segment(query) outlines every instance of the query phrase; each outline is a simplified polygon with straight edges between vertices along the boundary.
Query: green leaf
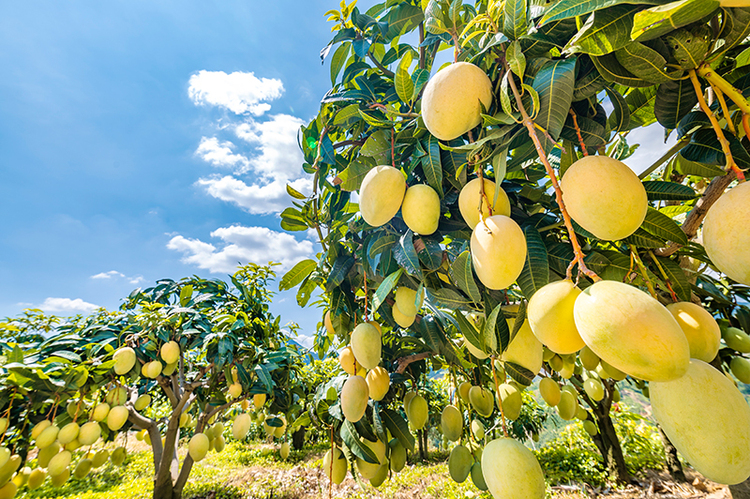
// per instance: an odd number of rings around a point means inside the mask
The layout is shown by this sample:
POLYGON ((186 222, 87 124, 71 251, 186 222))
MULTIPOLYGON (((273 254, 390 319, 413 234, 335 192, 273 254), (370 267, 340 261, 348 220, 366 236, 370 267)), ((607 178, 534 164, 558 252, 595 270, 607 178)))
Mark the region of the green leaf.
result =
POLYGON ((412 80, 414 88, 411 100, 413 101, 417 99, 424 86, 425 86, 429 79, 430 71, 426 69, 417 68, 412 75, 412 80))
POLYGON ((719 7, 719 2, 715 0, 679 0, 670 3, 649 8, 635 14, 631 34, 632 39, 641 41, 655 39, 676 29, 700 20, 712 13, 719 7))
POLYGON ((358 191, 364 178, 371 169, 375 166, 375 162, 365 157, 360 156, 359 158, 351 162, 347 168, 338 174, 336 179, 334 180, 334 184, 340 185, 340 188, 345 191, 358 191))
POLYGON ((424 12, 425 18, 425 23, 424 25, 427 32, 433 34, 438 35, 443 33, 447 33, 449 28, 446 24, 446 20, 440 5, 441 2, 437 0, 429 0, 424 12))
POLYGON ((640 9, 629 5, 620 5, 602 10, 598 10, 591 14, 586 22, 576 35, 565 46, 564 53, 585 53, 599 56, 613 52, 625 46, 630 40, 630 32, 633 26, 633 14, 640 9))
POLYGON ((420 238, 422 242, 422 245, 416 245, 423 248, 418 251, 418 256, 420 261, 428 270, 435 271, 442 265, 443 255, 443 250, 438 242, 428 239, 420 238))
POLYGON ((528 19, 527 21, 528 9, 527 0, 505 0, 504 11, 504 24, 503 33, 511 39, 517 39, 526 34, 528 30, 528 19))
POLYGON ((481 294, 474 278, 471 265, 471 258, 469 250, 465 250, 460 254, 456 258, 451 266, 451 275, 454 283, 476 303, 481 303, 481 294))
POLYGON ((391 147, 390 134, 388 130, 378 130, 369 136, 363 145, 360 151, 361 154, 372 158, 379 164, 389 164, 391 147))
POLYGON ((631 90, 625 98, 630 110, 629 128, 633 129, 647 126, 655 122, 656 118, 654 112, 654 104, 657 88, 655 85, 647 88, 636 88, 631 90))
POLYGON ((612 130, 617 132, 626 131, 629 129, 630 117, 630 110, 627 102, 623 96, 618 92, 609 87, 605 87, 606 92, 614 109, 608 121, 609 126, 612 130))
POLYGON ((414 452, 415 440, 412 434, 409 432, 408 425, 401 415, 395 411, 390 409, 383 409, 380 414, 383 421, 390 432, 401 444, 405 448, 411 452, 414 452))
POLYGON ((502 312, 500 304, 497 304, 487 318, 483 333, 485 345, 494 353, 499 353, 505 350, 510 342, 510 332, 504 315, 502 312))
POLYGON ((662 240, 639 228, 632 234, 623 240, 624 243, 642 248, 659 248, 663 246, 662 240))
POLYGON ((422 273, 417 253, 413 243, 413 234, 411 230, 407 230, 405 234, 400 238, 399 243, 394 249, 393 253, 396 261, 409 275, 422 277, 422 273))
POLYGON ((414 85, 410 76, 408 70, 413 58, 413 54, 411 51, 407 51, 401 60, 396 71, 394 82, 397 94, 402 101, 407 103, 411 102, 414 92, 414 85))
POLYGON ((370 246, 369 253, 370 258, 373 258, 384 251, 392 247, 398 240, 398 236, 394 235, 388 235, 382 236, 374 240, 370 246))
POLYGON ((506 58, 511 69, 519 78, 523 78, 526 67, 526 59, 522 50, 520 41, 516 40, 511 43, 506 50, 506 58))
POLYGON ((657 51, 639 42, 630 42, 622 48, 616 51, 614 54, 620 64, 636 77, 651 83, 663 83, 677 78, 682 74, 682 70, 676 70, 670 73, 665 71, 666 59, 657 51))
POLYGON ((575 73, 576 61, 575 56, 571 58, 549 61, 541 68, 534 78, 533 87, 539 94, 540 100, 540 109, 534 122, 545 129, 553 139, 558 139, 569 113, 575 81, 575 73))
POLYGON ((487 353, 487 347, 484 341, 484 337, 466 317, 463 312, 457 310, 453 312, 458 323, 460 332, 465 338, 468 341, 475 347, 483 352, 487 353))
POLYGON ((625 68, 618 60, 615 54, 608 54, 604 56, 592 56, 591 59, 599 72, 605 80, 613 83, 617 83, 631 87, 645 87, 653 84, 636 76, 625 68))
POLYGON ((677 262, 668 258, 656 257, 668 279, 671 286, 678 298, 683 301, 690 301, 692 292, 690 284, 684 271, 677 262))
POLYGON ((720 37, 725 41, 724 45, 720 47, 720 51, 725 51, 744 41, 750 34, 750 11, 745 8, 723 8, 724 20, 720 37))
POLYGON ((293 198, 302 200, 307 199, 307 196, 306 196, 295 189, 290 186, 292 185, 286 184, 286 190, 289 195, 293 198))
POLYGON ((684 28, 671 33, 665 40, 668 46, 673 47, 672 55, 677 61, 681 68, 685 70, 696 69, 704 60, 709 51, 711 40, 711 30, 705 25, 695 26, 691 29, 684 28))
POLYGON ((717 166, 699 163, 685 159, 679 152, 672 161, 672 166, 676 172, 682 175, 691 175, 709 178, 717 176, 722 176, 726 174, 725 170, 717 166))
MULTIPOLYGON (((705 164, 720 165, 726 165, 726 160, 725 155, 713 129, 699 129, 692 134, 690 142, 680 151, 683 157, 689 160, 705 164)), ((750 156, 747 151, 737 138, 730 131, 725 130, 724 135, 729 144, 733 158, 739 167, 745 169, 750 167, 750 156)))
POLYGON ((667 81, 659 85, 655 98, 654 107, 654 112, 657 119, 661 125, 668 129, 674 129, 683 117, 689 113, 698 102, 694 89, 690 80, 678 80, 676 81, 667 81))
POLYGON ((379 309, 379 308, 398 281, 404 269, 399 269, 386 277, 379 285, 373 297, 373 313, 379 309))
POLYGON ((539 232, 532 226, 525 226, 523 229, 527 245, 527 254, 525 263, 517 282, 525 297, 529 300, 536 291, 549 282, 549 267, 547 250, 539 232))
POLYGON ((511 362, 505 362, 504 367, 507 374, 517 382, 523 386, 529 386, 532 384, 536 374, 532 372, 528 369, 518 364, 511 362))
POLYGON ((330 292, 341 284, 344 280, 346 276, 351 269, 355 262, 355 259, 350 255, 340 255, 335 260, 326 283, 326 290, 330 292))
POLYGON ((335 86, 338 75, 340 72, 348 57, 351 45, 350 43, 343 43, 338 47, 333 56, 331 60, 331 65, 330 70, 331 82, 335 86))
POLYGON ((598 10, 602 10, 609 7, 625 3, 628 4, 639 4, 655 5, 662 2, 658 0, 564 0, 560 0, 549 7, 537 25, 542 26, 553 21, 572 18, 585 15, 598 10))
POLYGON ((666 215, 653 208, 649 207, 644 221, 641 227, 646 231, 655 236, 662 238, 667 241, 671 241, 683 245, 687 244, 688 240, 686 235, 675 221, 666 215))
POLYGON ((180 295, 179 302, 182 307, 187 307, 191 299, 193 292, 193 286, 189 284, 183 287, 180 291, 180 295))
POLYGON ((279 290, 283 291, 291 289, 301 282, 313 271, 317 268, 317 262, 311 259, 307 259, 299 262, 292 267, 282 278, 279 284, 279 290))
POLYGON ((696 193, 690 187, 674 182, 652 181, 644 181, 643 184, 649 200, 690 200, 696 198, 696 193))
POLYGON ((426 149, 428 153, 423 159, 422 166, 428 185, 434 189, 442 199, 444 195, 442 188, 443 175, 442 171, 439 140, 435 137, 431 135, 427 139, 427 145, 426 149))
POLYGON ((447 288, 429 289, 429 293, 432 302, 441 307, 449 309, 459 309, 466 308, 471 302, 463 297, 455 290, 447 288))
POLYGON ((380 464, 378 459, 373 450, 363 444, 360 440, 356 429, 353 423, 348 420, 345 420, 341 427, 340 435, 344 443, 352 452, 356 456, 370 464, 380 464))

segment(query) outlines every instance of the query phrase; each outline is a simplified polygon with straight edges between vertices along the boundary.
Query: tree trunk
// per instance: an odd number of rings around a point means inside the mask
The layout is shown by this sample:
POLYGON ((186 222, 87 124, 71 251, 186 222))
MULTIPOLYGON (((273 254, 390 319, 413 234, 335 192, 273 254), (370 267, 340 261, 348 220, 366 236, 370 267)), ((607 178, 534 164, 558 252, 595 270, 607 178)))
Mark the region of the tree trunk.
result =
POLYGON ((169 477, 160 483, 155 483, 154 486, 153 499, 181 499, 182 495, 181 491, 176 491, 171 480, 171 477, 169 477))
POLYGON ((296 450, 301 450, 304 444, 305 436, 305 432, 306 430, 304 426, 302 426, 292 434, 292 447, 296 450))
POLYGON ((417 432, 418 450, 421 462, 425 460, 425 450, 422 436, 424 432, 424 430, 418 430, 417 432))
POLYGON ((739 484, 729 486, 730 491, 732 499, 750 499, 750 479, 749 479, 739 484))
POLYGON ((609 413, 610 409, 609 405, 602 403, 610 397, 606 397, 603 401, 596 404, 592 410, 599 433, 592 438, 603 458, 611 479, 619 483, 630 483, 632 478, 626 466, 622 449, 609 413))
POLYGON ((422 432, 422 437, 424 441, 424 454, 423 459, 427 460, 429 453, 428 430, 424 429, 423 429, 422 432))
POLYGON ((687 481, 680 461, 678 457, 677 450, 668 438, 661 427, 662 426, 657 425, 665 450, 665 455, 667 468, 672 478, 678 482, 685 482, 687 481))

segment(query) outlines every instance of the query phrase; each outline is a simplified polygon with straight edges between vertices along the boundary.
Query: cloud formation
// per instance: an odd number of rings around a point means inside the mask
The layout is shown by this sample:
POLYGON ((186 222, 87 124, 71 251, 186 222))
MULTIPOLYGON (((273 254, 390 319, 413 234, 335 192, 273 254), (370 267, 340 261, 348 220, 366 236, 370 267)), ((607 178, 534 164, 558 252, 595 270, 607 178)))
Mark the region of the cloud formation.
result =
POLYGON ((264 264, 270 261, 282 263, 280 270, 287 270, 299 261, 312 255, 313 249, 312 242, 308 240, 298 241, 290 234, 279 232, 263 227, 250 227, 233 225, 216 229, 210 235, 221 240, 221 247, 196 239, 186 238, 180 235, 173 237, 167 245, 168 248, 183 253, 182 261, 210 271, 212 273, 233 273, 239 265, 250 262, 264 264))
POLYGON ((233 168, 239 173, 245 172, 249 167, 249 162, 248 158, 241 154, 237 154, 233 153, 234 143, 227 141, 221 142, 215 137, 209 138, 203 136, 195 154, 199 157, 213 166, 224 168, 233 168))
POLYGON ((120 272, 115 270, 100 273, 90 276, 91 279, 99 280, 103 280, 118 279, 123 278, 127 280, 130 284, 138 284, 145 281, 143 277, 139 275, 135 276, 127 276, 120 272))
POLYGON ((101 307, 99 306, 85 301, 79 298, 74 299, 64 298, 49 297, 44 300, 44 302, 36 307, 48 313, 67 313, 71 314, 76 313, 90 313, 101 307))
POLYGON ((248 113, 256 116, 260 116, 269 110, 271 106, 265 102, 279 98, 284 90, 282 82, 278 79, 258 78, 251 72, 233 72, 228 74, 222 71, 210 71, 202 70, 191 76, 189 81, 188 96, 197 105, 205 105, 222 107, 236 114, 240 115, 248 113))

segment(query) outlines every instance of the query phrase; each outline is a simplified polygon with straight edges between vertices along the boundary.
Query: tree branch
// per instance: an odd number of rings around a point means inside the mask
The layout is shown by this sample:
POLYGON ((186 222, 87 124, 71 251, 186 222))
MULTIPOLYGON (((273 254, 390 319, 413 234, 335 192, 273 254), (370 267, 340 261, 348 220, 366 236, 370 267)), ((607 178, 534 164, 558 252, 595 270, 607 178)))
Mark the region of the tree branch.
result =
POLYGON ((409 364, 431 357, 436 354, 433 352, 422 352, 424 353, 415 354, 405 357, 403 357, 397 360, 398 365, 395 372, 400 374, 405 371, 409 364))
POLYGON ((395 76, 393 72, 384 67, 379 61, 377 61, 375 57, 374 57, 368 50, 367 55, 369 58, 385 76, 392 78, 395 76))

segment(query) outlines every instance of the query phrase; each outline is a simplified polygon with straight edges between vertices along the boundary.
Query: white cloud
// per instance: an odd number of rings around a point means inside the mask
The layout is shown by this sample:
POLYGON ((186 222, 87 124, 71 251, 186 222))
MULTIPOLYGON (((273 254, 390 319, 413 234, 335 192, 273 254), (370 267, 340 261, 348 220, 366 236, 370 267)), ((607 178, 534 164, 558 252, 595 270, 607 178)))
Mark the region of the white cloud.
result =
MULTIPOLYGON (((232 176, 204 178, 198 181, 198 185, 204 186, 209 195, 221 200, 235 204, 253 214, 259 214, 276 213, 291 205, 286 189, 287 182, 283 180, 277 180, 264 184, 248 184, 232 176)), ((312 180, 305 178, 301 178, 288 183, 294 188, 307 195, 312 189, 312 180)))
POLYGON ((646 127, 639 128, 632 131, 628 134, 627 139, 629 145, 640 144, 639 148, 635 152, 632 156, 624 160, 635 172, 639 174, 645 170, 665 153, 670 148, 676 143, 676 134, 672 133, 665 144, 664 138, 664 129, 660 124, 655 123, 646 127))
POLYGON ((305 175, 302 169, 304 159, 297 140, 298 132, 304 121, 294 116, 283 114, 278 114, 263 122, 248 121, 236 127, 235 131, 237 136, 256 146, 259 150, 260 154, 251 159, 252 168, 258 174, 268 179, 295 179, 305 175))
POLYGON ((110 279, 114 277, 125 277, 124 274, 120 273, 121 272, 115 270, 111 270, 111 271, 101 273, 90 276, 91 279, 110 279))
POLYGON ((45 311, 45 312, 58 313, 76 313, 80 312, 85 313, 90 313, 99 308, 99 306, 91 303, 86 302, 79 298, 74 299, 66 298, 47 297, 44 302, 36 307, 45 311))
POLYGON ((284 90, 282 82, 278 79, 258 78, 251 72, 235 72, 228 74, 222 71, 210 71, 202 70, 191 76, 189 82, 188 95, 196 105, 207 105, 223 107, 236 114, 244 114, 249 113, 259 117, 270 109, 270 105, 264 102, 279 98, 284 90))
POLYGON ((196 265, 213 273, 233 273, 238 265, 251 262, 261 264, 271 261, 282 263, 280 270, 286 270, 299 261, 310 256, 313 251, 312 241, 307 240, 299 241, 290 234, 274 231, 264 227, 249 227, 235 225, 217 229, 211 233, 211 237, 218 238, 223 242, 221 247, 196 239, 190 239, 179 235, 172 238, 166 246, 170 249, 184 253, 182 260, 184 263, 196 265))
POLYGON ((221 142, 215 137, 210 138, 202 136, 201 141, 195 154, 205 161, 216 167, 234 167, 239 172, 243 172, 247 170, 249 165, 248 159, 242 154, 236 154, 232 151, 234 144, 228 141, 221 142))

